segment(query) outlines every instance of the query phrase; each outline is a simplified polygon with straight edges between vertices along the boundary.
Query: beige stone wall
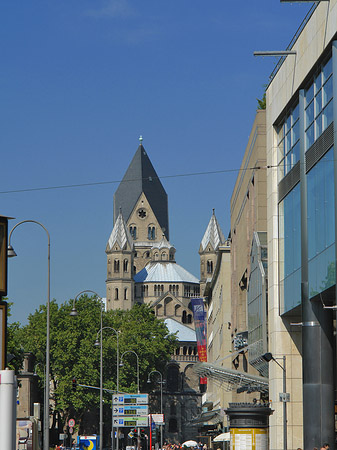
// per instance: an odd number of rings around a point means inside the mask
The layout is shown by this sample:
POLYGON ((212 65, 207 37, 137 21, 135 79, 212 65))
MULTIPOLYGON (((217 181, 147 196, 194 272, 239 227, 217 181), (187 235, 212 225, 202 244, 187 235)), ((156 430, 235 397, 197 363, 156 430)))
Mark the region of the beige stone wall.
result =
MULTIPOLYGON (((231 248, 227 245, 222 245, 218 251, 218 257, 220 261, 219 271, 216 275, 216 279, 212 280, 211 289, 212 293, 209 299, 207 317, 207 333, 208 337, 207 342, 208 346, 207 351, 208 362, 218 364, 224 367, 231 368, 231 358, 227 356, 231 356, 231 331, 230 327, 231 319, 231 302, 230 287, 231 271, 230 254, 231 248)), ((205 399, 213 404, 213 409, 228 408, 228 403, 232 401, 232 392, 225 391, 225 386, 221 387, 211 379, 208 379, 207 393, 205 399)))
POLYGON ((232 319, 232 333, 247 331, 247 291, 244 281, 249 279, 250 265, 250 251, 254 231, 266 231, 267 226, 266 217, 266 169, 256 168, 266 165, 266 144, 265 111, 259 110, 256 115, 243 158, 240 170, 235 185, 231 199, 231 258, 232 276, 231 285, 232 319))
MULTIPOLYGON (((278 180, 276 167, 268 170, 267 185, 267 205, 268 215, 267 220, 268 246, 269 336, 269 349, 275 357, 287 357, 287 389, 292 399, 288 405, 288 448, 293 449, 302 446, 302 376, 300 330, 290 325, 290 320, 282 320, 279 315, 278 234, 278 180)), ((286 107, 324 50, 328 45, 337 30, 337 0, 332 0, 328 2, 321 2, 293 46, 293 50, 297 52, 296 56, 288 56, 273 80, 267 90, 267 115, 266 120, 267 142, 267 165, 277 166, 277 142, 274 124, 286 107)), ((270 435, 271 449, 283 449, 283 426, 282 405, 278 400, 279 392, 282 392, 282 371, 274 364, 270 364, 270 397, 275 411, 270 420, 270 435)))
POLYGON ((134 238, 136 255, 134 259, 135 271, 136 273, 146 266, 147 263, 151 260, 150 255, 150 251, 153 244, 162 240, 163 232, 151 207, 144 193, 142 193, 135 205, 133 210, 127 223, 128 229, 135 226, 137 230, 136 239, 134 238), (148 240, 148 227, 154 227, 155 230, 154 239, 148 240))

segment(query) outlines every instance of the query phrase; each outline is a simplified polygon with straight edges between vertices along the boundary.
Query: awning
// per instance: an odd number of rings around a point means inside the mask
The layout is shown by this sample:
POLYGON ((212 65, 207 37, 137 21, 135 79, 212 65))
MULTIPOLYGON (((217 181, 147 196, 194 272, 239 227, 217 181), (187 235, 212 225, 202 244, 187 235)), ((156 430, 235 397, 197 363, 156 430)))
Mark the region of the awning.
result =
POLYGON ((230 441, 230 432, 225 432, 227 433, 223 433, 215 437, 213 440, 215 442, 230 441))
POLYGON ((267 393, 269 389, 268 380, 267 378, 246 373, 231 369, 215 364, 204 362, 199 362, 193 366, 193 370, 201 377, 207 377, 212 379, 216 382, 223 384, 227 392, 238 388, 241 392, 246 391, 249 393, 257 391, 267 393))
POLYGON ((209 422, 215 424, 223 421, 223 415, 222 410, 218 409, 216 410, 206 411, 202 413, 201 414, 200 416, 196 417, 189 422, 191 424, 195 424, 209 422))

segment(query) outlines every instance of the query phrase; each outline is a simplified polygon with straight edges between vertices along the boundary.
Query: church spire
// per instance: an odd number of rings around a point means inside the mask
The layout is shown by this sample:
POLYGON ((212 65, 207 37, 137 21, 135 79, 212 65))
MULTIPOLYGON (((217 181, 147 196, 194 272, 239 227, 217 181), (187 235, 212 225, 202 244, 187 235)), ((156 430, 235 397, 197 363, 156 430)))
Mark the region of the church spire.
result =
POLYGON ((168 201, 166 192, 142 144, 143 140, 142 136, 139 137, 140 144, 121 182, 114 195, 114 224, 118 216, 119 208, 122 207, 124 219, 127 223, 134 208, 142 193, 144 193, 149 204, 161 228, 165 233, 166 238, 169 239, 168 206, 168 201))
POLYGON ((219 246, 225 242, 225 238, 216 218, 215 214, 215 210, 213 209, 212 215, 205 232, 201 242, 201 250, 204 251, 209 244, 211 245, 213 250, 216 251, 219 246))

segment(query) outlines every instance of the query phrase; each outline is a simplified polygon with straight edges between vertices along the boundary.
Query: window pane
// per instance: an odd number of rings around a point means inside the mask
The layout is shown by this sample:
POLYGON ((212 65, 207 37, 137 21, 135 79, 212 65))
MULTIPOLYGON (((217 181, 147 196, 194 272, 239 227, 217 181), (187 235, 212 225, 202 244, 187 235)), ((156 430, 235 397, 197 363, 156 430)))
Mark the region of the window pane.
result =
POLYGON ((292 129, 292 146, 298 141, 299 137, 299 119, 294 125, 292 129))
POLYGON ((322 85, 322 76, 321 72, 320 72, 315 79, 315 85, 316 91, 317 93, 320 89, 322 85))
POLYGON ((322 106, 322 90, 320 90, 317 94, 315 98, 315 118, 321 112, 322 106))
POLYGON ((291 132, 290 132, 286 135, 285 142, 285 153, 288 153, 291 147, 291 132))
POLYGON ((314 86, 313 84, 307 89, 306 93, 305 98, 306 96, 306 105, 308 105, 313 98, 314 94, 314 86))
POLYGON ((308 127, 313 120, 314 118, 314 102, 312 101, 308 106, 305 113, 306 121, 306 122, 305 126, 308 127))
POLYGON ((284 139, 283 141, 279 143, 278 148, 278 164, 285 155, 284 148, 284 139))
POLYGON ((316 130, 315 135, 316 139, 321 135, 322 131, 322 118, 323 114, 320 114, 316 119, 315 123, 316 125, 316 130))
POLYGON ((299 161, 300 157, 300 149, 299 142, 297 142, 297 144, 293 147, 292 154, 292 166, 293 166, 299 161))
POLYGON ((329 101, 332 97, 333 93, 332 82, 333 78, 331 76, 329 79, 323 87, 323 106, 325 106, 329 101))
POLYGON ((291 126, 291 115, 289 115, 286 120, 286 126, 285 131, 287 134, 290 130, 291 126))
POLYGON ((305 148, 306 150, 309 149, 314 142, 314 124, 312 124, 306 132, 306 137, 305 148))
POLYGON ((330 58, 328 62, 327 62, 323 68, 323 81, 324 83, 332 72, 332 58, 330 58))
POLYGON ((293 123, 297 121, 296 120, 299 118, 299 105, 297 104, 293 110, 292 115, 293 119, 293 123))
POLYGON ((324 108, 323 113, 323 129, 325 129, 329 126, 333 119, 333 110, 332 101, 330 101, 330 103, 324 108))

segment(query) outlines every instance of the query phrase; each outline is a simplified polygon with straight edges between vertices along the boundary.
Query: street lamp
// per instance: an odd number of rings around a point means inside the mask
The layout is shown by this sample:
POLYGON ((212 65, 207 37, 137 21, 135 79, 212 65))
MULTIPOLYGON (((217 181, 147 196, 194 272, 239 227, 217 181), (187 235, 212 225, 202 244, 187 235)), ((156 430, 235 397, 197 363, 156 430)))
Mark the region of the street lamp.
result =
MULTIPOLYGON (((100 437, 100 450, 103 450, 103 363, 102 340, 102 334, 101 332, 100 341, 100 420, 99 425, 100 433, 99 431, 100 437)), ((103 303, 102 299, 95 291, 89 290, 84 290, 76 295, 73 301, 73 307, 70 313, 73 317, 78 315, 75 305, 77 298, 84 293, 91 293, 97 296, 100 302, 100 325, 101 323, 100 329, 104 328, 103 327, 103 312, 102 303, 103 303)))
MULTIPOLYGON (((117 395, 119 391, 119 335, 120 331, 119 330, 117 331, 113 328, 109 326, 107 326, 100 329, 97 334, 95 344, 93 344, 97 347, 100 346, 102 350, 102 337, 99 341, 98 337, 100 333, 102 336, 102 331, 105 329, 109 329, 113 331, 116 335, 117 341, 117 395)), ((112 441, 112 450, 114 449, 114 442, 113 421, 113 402, 112 405, 112 433, 111 437, 112 441)), ((119 449, 119 440, 118 436, 119 432, 119 428, 117 428, 117 450, 119 449)), ((101 353, 101 358, 102 356, 102 351, 101 353)), ((102 363, 101 366, 102 368, 102 363)))
MULTIPOLYGON (((160 410, 161 416, 163 413, 163 377, 162 373, 156 370, 154 370, 149 373, 147 383, 150 383, 151 381, 150 376, 155 373, 158 374, 159 374, 160 378, 160 382, 159 382, 161 390, 160 406, 160 410)), ((163 424, 161 424, 161 450, 163 450, 163 424)))
POLYGON ((135 351, 129 350, 127 350, 122 354, 120 362, 120 366, 121 368, 124 364, 123 363, 123 356, 127 353, 132 353, 136 356, 137 366, 137 388, 138 394, 140 393, 139 384, 139 359, 138 355, 135 351))
POLYGON ((280 399, 282 400, 283 404, 283 446, 284 450, 287 450, 287 403, 289 400, 288 396, 286 392, 286 358, 285 354, 282 358, 274 358, 272 354, 273 353, 268 352, 261 356, 265 361, 269 363, 272 359, 283 371, 283 395, 280 394, 280 399), (278 359, 282 359, 283 361, 283 365, 282 365, 276 360, 278 359))
POLYGON ((49 387, 50 365, 50 236, 48 231, 43 224, 37 221, 33 220, 25 220, 18 223, 14 226, 10 232, 8 241, 7 256, 12 257, 18 256, 11 245, 11 237, 14 230, 20 225, 24 223, 33 223, 38 225, 44 229, 47 235, 48 241, 48 274, 47 293, 47 297, 46 340, 46 355, 45 378, 45 387, 44 410, 44 450, 49 450, 49 387))

